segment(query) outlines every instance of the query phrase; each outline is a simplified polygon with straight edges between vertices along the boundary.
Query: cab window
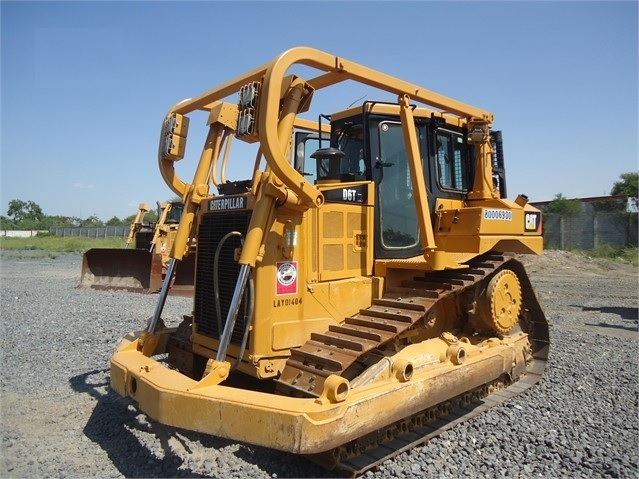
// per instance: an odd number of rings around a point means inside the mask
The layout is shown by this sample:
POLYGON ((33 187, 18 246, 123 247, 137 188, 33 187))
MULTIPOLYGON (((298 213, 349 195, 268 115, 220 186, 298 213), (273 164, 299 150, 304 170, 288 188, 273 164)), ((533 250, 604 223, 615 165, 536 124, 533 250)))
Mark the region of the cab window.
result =
POLYGON ((387 249, 404 248, 415 246, 419 238, 416 207, 413 196, 411 176, 408 164, 401 123, 386 121, 379 124, 380 154, 383 165, 383 175, 379 187, 380 219, 382 246, 387 249))
POLYGON ((466 191, 470 189, 470 168, 467 147, 461 134, 443 130, 436 131, 436 154, 437 178, 440 188, 444 190, 455 190, 466 191))
POLYGON ((333 142, 339 150, 345 153, 344 158, 340 161, 339 174, 340 181, 357 181, 366 179, 368 173, 367 170, 364 157, 364 126, 360 123, 347 122, 343 125, 338 126, 334 126, 332 134, 333 142))

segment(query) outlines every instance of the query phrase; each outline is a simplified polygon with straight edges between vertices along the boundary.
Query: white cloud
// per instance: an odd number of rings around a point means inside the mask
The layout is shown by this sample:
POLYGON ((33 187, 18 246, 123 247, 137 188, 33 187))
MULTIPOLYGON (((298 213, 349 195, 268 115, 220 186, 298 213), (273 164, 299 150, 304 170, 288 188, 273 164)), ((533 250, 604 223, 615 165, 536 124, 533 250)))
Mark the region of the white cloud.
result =
POLYGON ((73 185, 75 188, 86 189, 93 189, 95 185, 91 184, 87 184, 79 182, 78 182, 73 185))

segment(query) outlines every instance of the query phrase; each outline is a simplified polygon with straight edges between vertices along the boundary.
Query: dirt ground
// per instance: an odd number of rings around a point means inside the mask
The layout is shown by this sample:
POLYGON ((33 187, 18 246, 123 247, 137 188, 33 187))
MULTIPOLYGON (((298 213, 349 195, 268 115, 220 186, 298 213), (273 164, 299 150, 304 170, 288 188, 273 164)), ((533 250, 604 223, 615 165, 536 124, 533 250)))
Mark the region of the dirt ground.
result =
POLYGON ((605 260, 589 257, 585 255, 559 250, 545 250, 543 254, 538 256, 532 255, 520 255, 518 259, 524 264, 529 274, 533 274, 559 276, 564 276, 573 274, 598 275, 613 273, 626 277, 634 277, 638 278, 638 268, 627 263, 615 262, 611 260, 605 260))
POLYGON ((639 271, 637 267, 630 264, 595 258, 560 250, 546 250, 542 256, 522 255, 518 258, 524 265, 530 277, 539 299, 563 318, 562 312, 569 312, 573 309, 580 309, 583 314, 579 321, 563 321, 559 324, 562 330, 593 333, 636 341, 639 337, 639 271), (590 315, 593 321, 587 321, 590 315))

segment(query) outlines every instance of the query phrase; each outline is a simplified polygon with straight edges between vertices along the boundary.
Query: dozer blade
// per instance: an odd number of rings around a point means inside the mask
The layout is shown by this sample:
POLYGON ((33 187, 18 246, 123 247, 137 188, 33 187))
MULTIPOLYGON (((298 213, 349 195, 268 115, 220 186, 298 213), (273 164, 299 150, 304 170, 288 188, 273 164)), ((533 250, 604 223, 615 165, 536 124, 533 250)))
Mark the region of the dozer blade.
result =
POLYGON ((192 252, 177 263, 174 278, 169 290, 169 294, 175 296, 192 297, 194 293, 195 261, 196 254, 192 252))
POLYGON ((95 248, 89 250, 84 254, 79 288, 89 288, 107 290, 123 290, 144 293, 155 293, 162 287, 162 267, 161 256, 142 249, 129 249, 95 248))

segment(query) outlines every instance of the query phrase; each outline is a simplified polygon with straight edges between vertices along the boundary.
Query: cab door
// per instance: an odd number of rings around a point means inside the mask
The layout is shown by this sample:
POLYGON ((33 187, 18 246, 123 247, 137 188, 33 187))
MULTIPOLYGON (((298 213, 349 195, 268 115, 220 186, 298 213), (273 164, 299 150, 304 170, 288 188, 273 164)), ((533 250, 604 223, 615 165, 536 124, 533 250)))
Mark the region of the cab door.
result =
MULTIPOLYGON (((416 206, 401 123, 394 119, 383 119, 377 122, 371 122, 370 137, 377 140, 371 142, 371 152, 373 159, 373 177, 377 185, 377 191, 375 257, 380 258, 407 258, 420 254, 421 246, 416 206)), ((418 128, 421 152, 425 150, 423 143, 425 144, 424 129, 418 128)))

